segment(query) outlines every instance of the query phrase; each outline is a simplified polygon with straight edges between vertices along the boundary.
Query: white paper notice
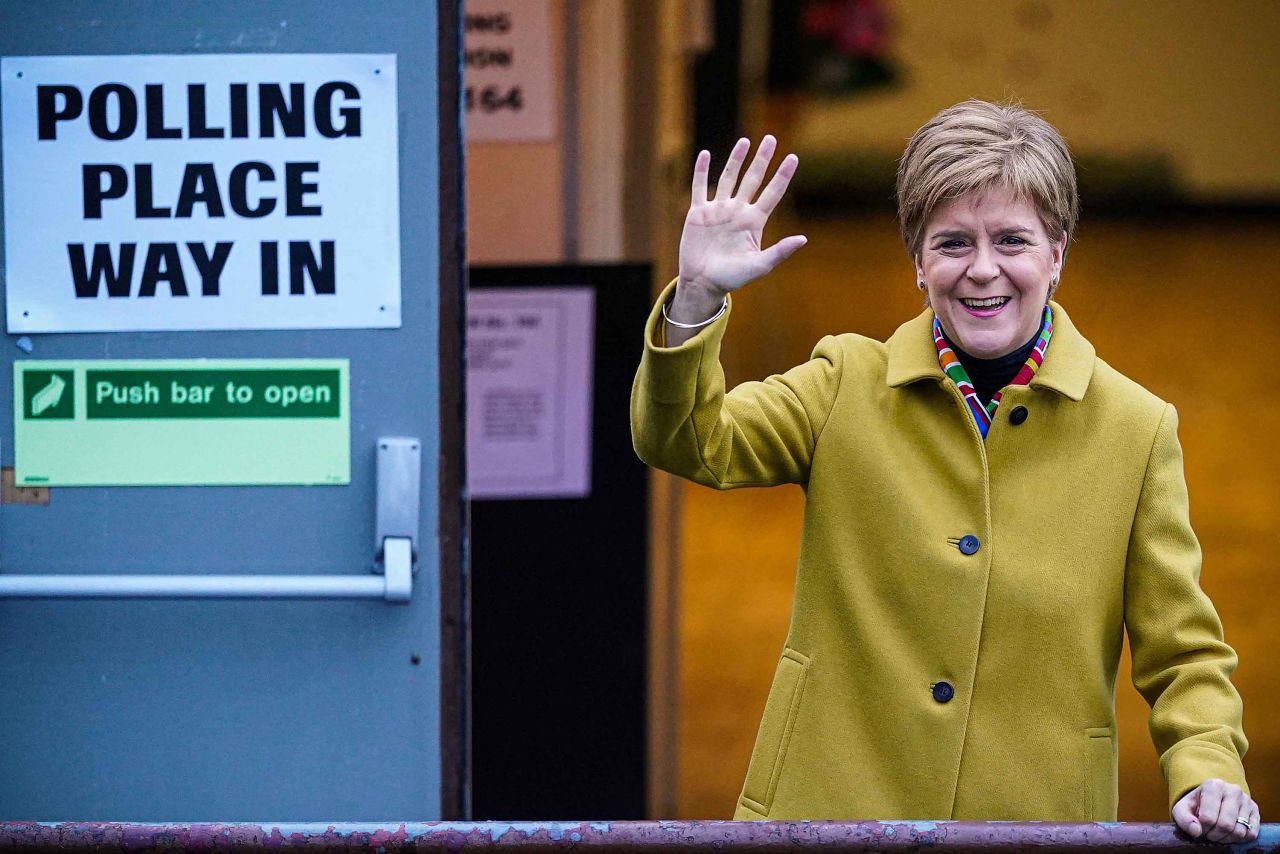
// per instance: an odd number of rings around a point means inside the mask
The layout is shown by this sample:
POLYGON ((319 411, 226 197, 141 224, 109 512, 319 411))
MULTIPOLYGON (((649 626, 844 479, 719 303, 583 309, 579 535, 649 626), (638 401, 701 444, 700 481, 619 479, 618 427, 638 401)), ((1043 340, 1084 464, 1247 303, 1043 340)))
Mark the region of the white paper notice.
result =
POLYGON ((400 279, 396 61, 394 55, 240 54, 236 55, 4 57, 0 62, 3 133, 4 226, 8 332, 31 332, 399 327, 400 279))
POLYGON ((464 93, 466 138, 472 142, 526 142, 552 140, 556 132, 556 92, 552 85, 551 22, 548 0, 467 0, 465 15, 464 52, 464 93))
POLYGON ((468 483, 471 498, 580 498, 590 494, 591 427, 594 338, 594 289, 567 287, 518 289, 496 288, 470 290, 467 307, 467 397, 468 483))

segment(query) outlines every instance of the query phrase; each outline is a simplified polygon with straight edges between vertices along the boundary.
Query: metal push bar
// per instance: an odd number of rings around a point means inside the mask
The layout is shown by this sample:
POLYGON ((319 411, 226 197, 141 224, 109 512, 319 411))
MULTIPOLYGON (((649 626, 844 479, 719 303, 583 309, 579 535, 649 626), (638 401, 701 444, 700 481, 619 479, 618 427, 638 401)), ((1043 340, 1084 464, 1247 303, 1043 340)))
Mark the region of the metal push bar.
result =
POLYGON ((348 575, 0 575, 0 598, 44 599, 383 599, 389 602, 408 602, 411 596, 412 578, 411 550, 407 539, 398 538, 387 541, 384 574, 348 575))
POLYGON ((420 472, 420 442, 411 438, 381 438, 377 446, 377 525, 375 540, 375 574, 329 575, 9 575, 0 573, 0 598, 40 599, 379 599, 400 604, 410 600, 416 557, 415 545, 419 522, 420 472))

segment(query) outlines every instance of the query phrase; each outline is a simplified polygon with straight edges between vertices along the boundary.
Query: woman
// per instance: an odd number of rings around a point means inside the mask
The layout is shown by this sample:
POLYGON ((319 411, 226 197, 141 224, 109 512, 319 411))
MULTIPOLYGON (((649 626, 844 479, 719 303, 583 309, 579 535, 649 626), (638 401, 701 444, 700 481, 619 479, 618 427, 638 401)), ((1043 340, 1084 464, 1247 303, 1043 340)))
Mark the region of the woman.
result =
POLYGON ((737 818, 1115 820, 1117 811, 1116 673, 1126 627, 1132 646, 1134 684, 1152 706, 1150 725, 1176 824, 1192 836, 1235 841, 1257 838, 1260 815, 1247 789, 1241 758, 1246 750, 1240 697, 1229 680, 1237 661, 1211 603, 1199 587, 1200 550, 1191 529, 1175 410, 1100 360, 1053 296, 1078 212, 1074 167, 1062 136, 1041 118, 1018 107, 970 101, 943 111, 914 134, 900 163, 897 194, 902 233, 928 307, 882 343, 854 334, 825 337, 803 366, 726 392, 717 356, 734 291, 768 272, 806 242, 798 235, 761 250, 762 230, 798 165, 789 154, 759 194, 776 143, 766 135, 738 185, 750 142, 740 139, 708 201, 708 151, 698 154, 678 273, 654 307, 632 396, 632 430, 637 453, 649 464, 717 489, 798 482, 806 489, 806 512, 791 627, 773 681, 736 813, 737 818))

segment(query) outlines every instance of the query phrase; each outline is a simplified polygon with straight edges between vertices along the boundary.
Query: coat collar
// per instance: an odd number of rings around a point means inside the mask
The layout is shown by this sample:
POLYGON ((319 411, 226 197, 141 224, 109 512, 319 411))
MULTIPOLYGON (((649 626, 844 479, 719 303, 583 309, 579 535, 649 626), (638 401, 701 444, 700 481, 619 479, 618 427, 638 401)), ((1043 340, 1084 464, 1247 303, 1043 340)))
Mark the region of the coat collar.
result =
MULTIPOLYGON (((1053 312, 1053 335, 1043 364, 1032 379, 1030 385, 1051 389, 1077 401, 1083 398, 1092 375, 1096 356, 1095 348, 1075 328, 1066 311, 1058 303, 1050 301, 1053 312)), ((922 379, 945 380, 932 334, 933 310, 926 307, 919 315, 900 326, 888 340, 888 361, 886 381, 890 387, 899 387, 922 379)))

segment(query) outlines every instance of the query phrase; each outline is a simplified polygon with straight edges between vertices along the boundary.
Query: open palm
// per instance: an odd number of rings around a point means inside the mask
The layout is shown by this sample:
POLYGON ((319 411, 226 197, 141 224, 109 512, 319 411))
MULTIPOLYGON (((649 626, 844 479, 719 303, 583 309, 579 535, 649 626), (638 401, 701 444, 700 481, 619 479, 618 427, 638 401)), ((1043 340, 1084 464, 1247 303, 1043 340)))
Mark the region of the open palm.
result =
POLYGON ((717 185, 714 198, 708 200, 709 151, 700 152, 695 162, 691 205, 684 224, 679 253, 679 273, 681 281, 717 293, 729 293, 766 274, 803 245, 807 238, 798 235, 786 237, 767 249, 760 248, 766 222, 781 199, 797 167, 798 160, 794 154, 787 154, 757 200, 753 200, 768 169, 776 144, 775 138, 767 134, 762 140, 749 168, 738 185, 738 176, 750 147, 749 139, 742 139, 734 146, 717 185))

